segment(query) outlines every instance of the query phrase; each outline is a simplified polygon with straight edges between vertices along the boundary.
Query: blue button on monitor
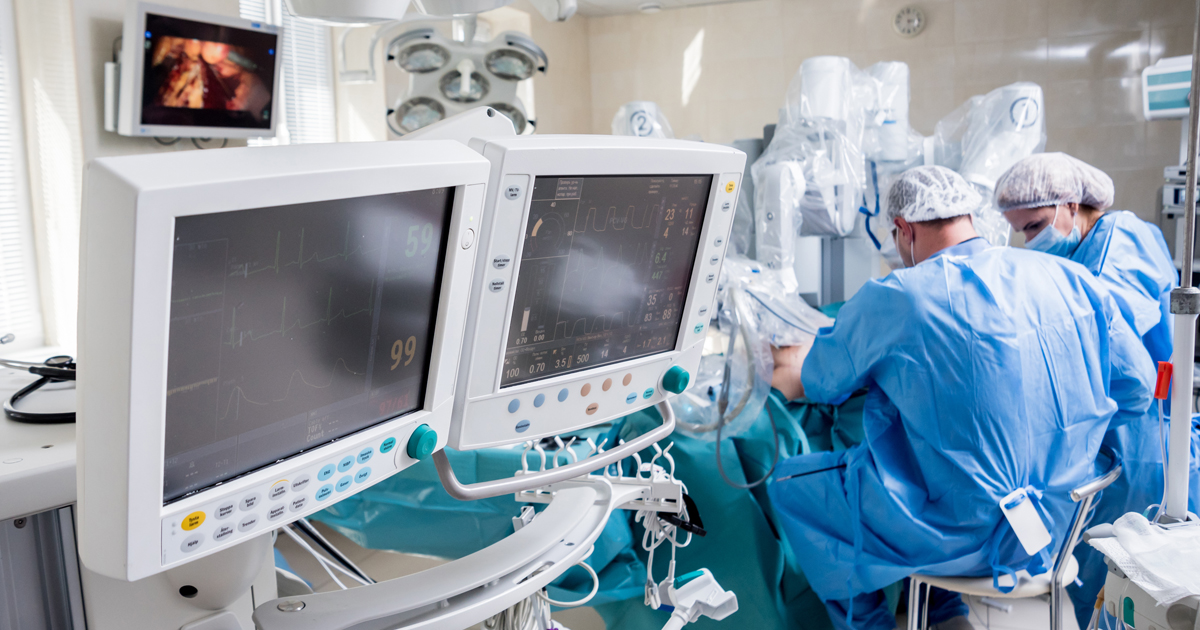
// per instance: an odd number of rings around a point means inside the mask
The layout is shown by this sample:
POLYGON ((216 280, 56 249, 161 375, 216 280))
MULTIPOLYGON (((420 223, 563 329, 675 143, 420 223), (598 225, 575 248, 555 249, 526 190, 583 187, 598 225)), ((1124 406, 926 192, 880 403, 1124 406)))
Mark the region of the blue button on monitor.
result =
POLYGON ((323 481, 327 480, 332 477, 335 471, 335 467, 333 464, 329 464, 323 467, 322 467, 318 474, 318 480, 323 481))
POLYGON ((540 393, 535 396, 533 403, 535 407, 540 407, 544 404, 545 400, 545 395, 540 393))
POLYGON ((374 451, 372 447, 366 447, 358 454, 357 458, 358 464, 364 464, 372 458, 374 451))
POLYGON ((643 392, 642 396, 644 399, 648 399, 652 397, 654 393, 654 388, 648 388, 643 392))
POLYGON ((512 399, 508 405, 508 409, 509 413, 516 413, 520 407, 520 403, 519 399, 512 399))
POLYGON ((353 477, 346 475, 338 480, 335 489, 339 492, 344 491, 350 487, 353 482, 353 477))
POLYGON ((337 469, 338 472, 345 472, 349 470, 354 465, 355 459, 353 456, 348 456, 339 462, 337 469))
POLYGON ((320 501, 326 500, 329 496, 331 496, 334 490, 332 485, 327 484, 319 488, 315 495, 316 499, 320 501))
POLYGON ((396 443, 396 439, 393 437, 389 437, 383 441, 383 442, 380 446, 380 452, 385 454, 391 451, 395 447, 396 443))
POLYGON ((626 401, 629 405, 636 401, 638 397, 638 393, 631 393, 626 396, 626 401))
POLYGON ((362 467, 356 474, 354 478, 354 482, 361 483, 365 481, 369 478, 371 471, 370 467, 362 467))
POLYGON ((559 402, 563 402, 567 399, 569 395, 569 390, 566 388, 562 388, 558 393, 557 398, 559 402))

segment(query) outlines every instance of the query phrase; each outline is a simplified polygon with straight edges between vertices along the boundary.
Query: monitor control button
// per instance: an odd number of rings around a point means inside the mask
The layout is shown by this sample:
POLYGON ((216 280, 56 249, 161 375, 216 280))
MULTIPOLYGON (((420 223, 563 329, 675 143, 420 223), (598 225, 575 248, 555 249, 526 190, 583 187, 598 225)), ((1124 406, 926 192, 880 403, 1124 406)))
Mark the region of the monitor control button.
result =
POLYGON ((585 383, 581 388, 580 392, 581 396, 585 397, 589 395, 591 391, 592 387, 590 383, 585 383))
POLYGON ((602 390, 606 392, 607 391, 611 388, 612 384, 613 383, 611 378, 606 378, 602 385, 602 390))
POLYGON ((703 306, 698 311, 698 315, 700 316, 704 316, 708 314, 709 309, 707 306, 703 306))
POLYGON ((309 475, 305 474, 300 476, 291 482, 291 490, 294 492, 299 492, 306 488, 311 479, 309 475))
POLYGON ((631 404, 637 401, 639 395, 635 392, 632 392, 626 395, 626 404, 631 404))
POLYGON ((385 454, 390 452, 394 448, 396 444, 396 438, 392 437, 389 437, 383 441, 379 448, 380 452, 385 454))
POLYGON ((534 407, 539 408, 544 404, 545 400, 545 395, 540 393, 535 396, 533 403, 534 407))
POLYGON ((724 242, 724 238, 722 237, 717 237, 714 241, 714 246, 719 248, 723 246, 724 242))
POLYGON ((694 328, 694 333, 698 334, 701 333, 704 327, 704 324, 696 324, 694 328))
POLYGON ((669 392, 679 394, 686 390, 690 380, 690 376, 687 370, 677 365, 667 370, 662 379, 663 388, 669 392))
POLYGON ((726 201, 722 203, 721 208, 722 211, 729 211, 731 208, 731 203, 728 201, 726 201))
POLYGON ((563 402, 567 399, 569 395, 569 390, 566 388, 562 388, 558 393, 557 398, 559 402, 563 402))
POLYGON ((510 256, 503 254, 501 254, 494 257, 493 262, 493 267, 497 269, 505 269, 510 264, 511 260, 510 256))
POLYGON ((629 386, 631 382, 633 377, 631 373, 627 373, 623 378, 622 381, 623 386, 629 386))
POLYGON ((521 194, 521 187, 517 185, 511 185, 506 188, 505 193, 505 197, 509 200, 515 200, 519 198, 521 194))
POLYGON ((346 475, 338 480, 335 487, 336 491, 340 492, 344 491, 350 487, 353 482, 353 477, 346 475))
POLYGON ((713 265, 719 264, 720 260, 719 256, 712 256, 710 259, 710 264, 713 265))
POLYGON ((195 529, 202 525, 206 518, 205 512, 201 511, 196 511, 184 517, 181 526, 183 530, 190 531, 195 529))
POLYGON ((475 241, 475 232, 473 228, 467 228, 462 237, 461 244, 462 249, 470 249, 473 245, 475 241))
POLYGON ((654 388, 647 388, 643 393, 642 395, 643 399, 647 399, 651 398, 654 394, 654 388))
POLYGON ((364 464, 372 458, 374 453, 374 449, 370 447, 366 447, 358 454, 357 458, 358 464, 364 464))
POLYGON ((333 486, 329 484, 325 484, 316 492, 315 496, 318 501, 323 501, 333 494, 333 486))
POLYGON ((287 511, 287 506, 281 503, 271 506, 268 511, 268 521, 275 521, 283 517, 287 511))
POLYGON ((213 540, 217 542, 223 541, 232 535, 235 530, 233 525, 222 525, 213 533, 213 540))
POLYGON ((339 462, 337 469, 338 472, 345 472, 349 470, 354 464, 355 458, 352 456, 347 456, 339 462))
MULTIPOLYGON (((306 507, 307 503, 307 496, 302 496, 293 499, 290 503, 290 510, 293 512, 297 512, 302 510, 306 507)), ((363 470, 369 470, 368 468, 363 470)))
POLYGON ((180 548, 182 552, 187 553, 193 552, 200 548, 203 542, 203 536, 200 534, 194 534, 183 541, 180 548))
POLYGON ((504 279, 495 279, 489 282, 489 289, 493 292, 498 292, 504 289, 505 283, 504 279))
POLYGON ((435 450, 437 443, 437 432, 426 424, 422 424, 417 427, 410 436, 406 448, 406 452, 409 457, 416 460, 423 460, 431 455, 435 450))
POLYGON ((245 517, 238 523, 238 530, 242 532, 248 531, 256 527, 259 520, 257 515, 252 514, 245 517))
POLYGON ((232 515, 236 508, 236 503, 233 501, 228 501, 220 505, 214 510, 214 515, 218 520, 222 520, 232 515))
POLYGON ((706 275, 705 279, 706 283, 711 283, 715 281, 716 275, 712 273, 706 275))
POLYGON ((522 420, 517 423, 514 428, 517 433, 522 433, 529 429, 530 425, 531 425, 530 421, 526 419, 527 420, 522 420))
POLYGON ((325 481, 332 477, 337 468, 332 464, 328 464, 320 469, 317 477, 319 481, 325 481))
POLYGON ((260 495, 256 493, 246 496, 240 501, 239 505, 240 511, 247 511, 257 507, 261 499, 260 495))
POLYGON ((590 403, 586 408, 586 415, 592 415, 596 413, 598 409, 598 403, 590 403))
POLYGON ((364 467, 355 474, 354 481, 357 483, 364 483, 370 476, 372 470, 368 467, 364 467))
POLYGON ((268 494, 268 498, 272 500, 278 499, 286 494, 288 490, 288 483, 286 480, 273 485, 268 494))
POLYGON ((515 413, 519 410, 520 406, 520 400, 513 398, 509 403, 507 407, 509 413, 515 413))

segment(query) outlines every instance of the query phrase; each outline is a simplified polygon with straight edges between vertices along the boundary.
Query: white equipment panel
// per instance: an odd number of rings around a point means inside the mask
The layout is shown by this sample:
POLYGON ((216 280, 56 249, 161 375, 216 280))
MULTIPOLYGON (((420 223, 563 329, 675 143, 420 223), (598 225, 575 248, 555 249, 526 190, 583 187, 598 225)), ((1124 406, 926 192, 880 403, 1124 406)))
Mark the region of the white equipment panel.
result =
MULTIPOLYGON (((87 166, 82 222, 78 403, 78 470, 79 550, 84 565, 102 575, 132 581, 207 555, 321 509, 382 480, 446 445, 475 260, 476 230, 482 214, 489 163, 452 140, 414 143, 356 143, 248 148, 98 159, 87 166), (287 222, 340 203, 366 203, 364 199, 382 199, 368 209, 386 226, 401 225, 391 241, 385 232, 370 262, 356 263, 355 250, 366 261, 367 244, 356 250, 352 235, 350 219, 334 233, 299 235, 299 249, 281 257, 278 236, 231 274, 227 255, 217 267, 217 291, 232 277, 264 271, 264 279, 289 264, 344 264, 339 270, 367 269, 375 305, 364 310, 372 357, 380 358, 359 393, 265 427, 256 435, 238 433, 238 450, 276 440, 269 428, 286 424, 300 446, 263 461, 199 484, 166 455, 172 438, 168 401, 169 368, 192 367, 168 347, 191 340, 171 335, 174 304, 194 297, 173 294, 173 265, 181 264, 176 242, 187 221, 221 219, 244 210, 270 210, 287 222), (382 320, 404 309, 386 308, 384 282, 403 283, 414 252, 428 250, 440 235, 443 255, 423 264, 437 266, 441 281, 423 278, 431 310, 424 310, 420 341, 382 339, 382 320), (379 394, 369 377, 421 354, 424 389, 412 384, 413 397, 400 402, 379 394), (441 230, 409 228, 401 195, 438 194, 441 230), (344 403, 372 408, 365 428, 329 410, 344 403), (399 281, 384 274, 399 268, 399 281), (328 242, 327 252, 316 251, 319 242, 328 242)), ((293 312, 306 307, 325 323, 355 314, 337 305, 336 277, 331 288, 297 295, 282 310, 293 318, 255 323, 245 336, 298 335, 304 324, 293 312)), ((279 361, 288 396, 296 378, 317 389, 325 384, 279 361)), ((241 336, 224 315, 221 347, 239 347, 241 336)), ((220 401, 234 400, 241 383, 216 392, 220 401)), ((326 356, 335 371, 346 361, 326 356)))
MULTIPOLYGON (((731 148, 694 142, 606 136, 530 136, 472 140, 471 145, 492 163, 488 200, 480 230, 481 253, 477 263, 450 442, 455 449, 482 448, 551 436, 601 423, 658 403, 670 393, 681 391, 698 365, 726 249, 746 155, 731 148), (586 324, 557 322, 538 331, 530 316, 528 290, 519 299, 522 264, 537 257, 526 251, 542 229, 560 229, 567 240, 613 229, 658 227, 692 233, 685 248, 676 235, 671 256, 694 246, 694 254, 683 267, 606 264, 629 254, 618 236, 590 243, 591 251, 581 251, 576 240, 568 240, 565 267, 586 283, 573 256, 594 256, 596 281, 620 282, 643 300, 641 310, 612 306, 620 315, 594 313, 586 324), (541 206, 562 202, 579 206, 580 215, 563 221, 530 217, 540 181, 541 206), (645 338, 646 328, 627 325, 637 317, 637 323, 678 321, 678 328, 667 337, 645 338), (655 268, 678 275, 682 284, 656 295, 649 276, 655 268), (629 336, 597 340, 596 330, 607 331, 619 322, 629 336), (525 345, 559 341, 559 347, 524 355, 525 345), (623 360, 607 361, 607 351, 621 344, 623 360), (575 345, 568 338, 576 335, 593 340, 575 345), (647 352, 630 351, 640 343, 652 349, 647 352), (608 273, 626 274, 617 280, 608 273)), ((634 256, 668 256, 656 232, 649 241, 643 233, 634 256)), ((566 286, 565 271, 559 270, 554 280, 566 286)), ((563 288, 558 295, 538 300, 557 300, 561 312, 563 288)))

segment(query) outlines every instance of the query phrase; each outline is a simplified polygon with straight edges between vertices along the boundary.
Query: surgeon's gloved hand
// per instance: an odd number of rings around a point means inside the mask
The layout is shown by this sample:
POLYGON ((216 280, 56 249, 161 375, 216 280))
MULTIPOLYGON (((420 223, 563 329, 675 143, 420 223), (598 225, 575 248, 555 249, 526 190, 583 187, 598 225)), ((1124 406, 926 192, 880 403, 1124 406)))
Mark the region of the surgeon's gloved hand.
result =
POLYGON ((804 389, 801 379, 801 373, 804 362, 812 346, 811 341, 804 341, 797 345, 784 347, 772 347, 772 352, 774 363, 774 369, 772 379, 772 387, 778 390, 789 401, 804 397, 804 389))

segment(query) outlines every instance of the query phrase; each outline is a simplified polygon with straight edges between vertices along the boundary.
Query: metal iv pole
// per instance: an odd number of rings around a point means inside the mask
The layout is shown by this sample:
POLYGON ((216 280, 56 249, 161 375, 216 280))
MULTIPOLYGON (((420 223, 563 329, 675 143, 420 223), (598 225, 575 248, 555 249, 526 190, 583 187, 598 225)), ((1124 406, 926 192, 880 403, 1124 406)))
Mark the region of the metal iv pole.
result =
POLYGON ((1185 234, 1180 287, 1172 291, 1170 301, 1174 322, 1173 370, 1169 448, 1168 483, 1163 520, 1167 522, 1187 521, 1191 418, 1193 411, 1193 374, 1197 315, 1200 314, 1200 290, 1193 286, 1193 269, 1195 242, 1197 167, 1197 155, 1200 142, 1200 45, 1200 2, 1197 3, 1192 56, 1191 85, 1189 103, 1188 150, 1185 207, 1185 234))

